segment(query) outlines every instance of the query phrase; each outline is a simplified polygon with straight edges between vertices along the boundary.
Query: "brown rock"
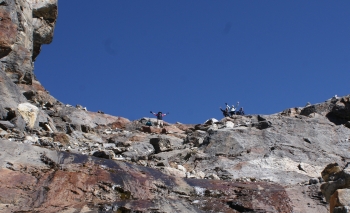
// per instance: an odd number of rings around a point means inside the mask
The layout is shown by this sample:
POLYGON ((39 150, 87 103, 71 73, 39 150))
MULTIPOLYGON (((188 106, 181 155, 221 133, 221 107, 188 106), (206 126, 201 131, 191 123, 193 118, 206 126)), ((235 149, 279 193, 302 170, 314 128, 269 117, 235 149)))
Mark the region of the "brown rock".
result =
POLYGON ((350 189, 339 189, 331 196, 330 201, 330 213, 334 213, 334 209, 335 207, 346 206, 350 206, 350 189))
POLYGON ((53 137, 53 139, 56 143, 56 141, 61 143, 61 144, 65 146, 69 145, 70 141, 69 143, 69 138, 66 134, 61 132, 62 133, 55 133, 53 137))
POLYGON ((142 131, 146 133, 154 133, 158 134, 162 133, 162 129, 154 127, 146 126, 142 126, 142 131))
POLYGON ((331 163, 330 165, 329 163, 321 173, 323 180, 327 182, 328 180, 329 182, 329 178, 335 175, 341 171, 342 171, 342 168, 336 163, 331 163))
POLYGON ((1 16, 0 23, 0 58, 4 57, 10 53, 12 49, 12 45, 15 43, 17 35, 17 25, 11 20, 9 12, 7 11, 2 7, 0 7, 0 18, 1 16))
MULTIPOLYGON (((119 118, 118 116, 117 121, 115 121, 109 125, 112 129, 118 128, 121 129, 125 129, 126 125, 131 122, 127 119, 120 117, 119 118)), ((105 114, 97 113, 103 116, 107 116, 109 115, 105 114)))

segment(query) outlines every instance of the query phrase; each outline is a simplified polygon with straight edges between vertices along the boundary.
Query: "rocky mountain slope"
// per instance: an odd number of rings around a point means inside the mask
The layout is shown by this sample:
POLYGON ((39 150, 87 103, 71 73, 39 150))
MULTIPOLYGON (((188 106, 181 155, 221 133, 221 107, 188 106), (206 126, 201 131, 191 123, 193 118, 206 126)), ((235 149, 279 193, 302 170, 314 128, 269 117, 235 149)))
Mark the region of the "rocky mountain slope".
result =
POLYGON ((61 103, 49 94, 34 77, 33 62, 40 52, 40 46, 51 42, 57 15, 57 0, 0 0, 0 143, 2 148, 0 152, 0 212, 7 212, 279 212, 330 212, 327 202, 331 202, 331 211, 340 203, 330 198, 338 187, 347 188, 346 184, 334 185, 332 181, 342 176, 331 172, 320 174, 329 163, 336 163, 338 173, 348 164, 350 143, 350 96, 329 99, 323 103, 288 109, 272 115, 238 115, 219 120, 209 119, 203 124, 166 124, 164 128, 149 127, 144 125, 148 118, 131 121, 122 117, 87 111, 81 106, 73 106, 61 103), (324 180, 328 182, 322 187, 323 196, 320 187, 324 180))

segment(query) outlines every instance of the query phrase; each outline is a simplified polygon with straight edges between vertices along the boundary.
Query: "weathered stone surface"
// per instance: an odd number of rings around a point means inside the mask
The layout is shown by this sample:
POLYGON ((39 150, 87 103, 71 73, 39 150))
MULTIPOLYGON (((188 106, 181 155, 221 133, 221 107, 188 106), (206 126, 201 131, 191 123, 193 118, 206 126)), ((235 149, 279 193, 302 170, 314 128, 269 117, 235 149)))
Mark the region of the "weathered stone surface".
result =
POLYGON ((98 158, 53 151, 46 151, 42 148, 26 145, 16 144, 12 142, 0 141, 2 147, 6 148, 9 152, 0 153, 0 175, 2 183, 0 188, 2 192, 2 203, 7 205, 6 210, 14 211, 60 212, 68 209, 73 212, 81 212, 85 209, 94 212, 109 209, 115 211, 136 211, 149 212, 155 209, 160 212, 203 212, 214 211, 235 212, 242 208, 254 211, 269 204, 269 210, 277 212, 293 212, 285 190, 276 184, 264 183, 249 183, 217 182, 205 180, 187 180, 177 176, 168 176, 156 170, 127 163, 98 158), (229 194, 236 194, 235 200, 223 198, 229 194), (200 202, 189 203, 188 199, 200 202), (20 181, 22 187, 17 187, 20 181), (10 201, 17 201, 15 205, 10 201))
POLYGON ((350 206, 350 189, 337 189, 333 194, 330 199, 330 212, 333 213, 335 207, 350 206))
POLYGON ((122 153, 122 156, 133 161, 143 160, 147 160, 149 155, 153 154, 155 151, 154 147, 150 144, 146 142, 138 142, 130 145, 131 146, 127 148, 127 151, 122 153))
POLYGON ((35 106, 29 103, 22 103, 18 105, 18 111, 22 116, 26 122, 29 128, 33 128, 37 119, 39 111, 39 109, 35 106))
POLYGON ((350 120, 350 105, 349 98, 350 96, 346 96, 344 97, 339 99, 335 99, 337 100, 333 102, 334 104, 332 109, 330 113, 335 116, 348 120, 350 120))
MULTIPOLYGON (((9 108, 15 109, 18 105, 27 102, 17 86, 12 83, 21 84, 32 84, 33 80, 33 65, 32 61, 33 41, 33 20, 32 1, 17 0, 15 1, 2 1, 0 8, 0 18, 1 16, 0 25, 0 115, 1 119, 11 120, 6 118, 9 108)), ((40 5, 36 5, 36 10, 42 10, 40 5)), ((51 21, 54 27, 55 18, 53 16, 51 21)), ((36 1, 36 4, 41 4, 46 1, 36 1)))
POLYGON ((331 163, 330 165, 329 163, 321 173, 323 180, 327 182, 327 181, 331 180, 338 179, 338 177, 334 177, 342 171, 342 168, 337 164, 339 163, 331 163))
POLYGON ((96 113, 77 109, 72 107, 58 106, 57 105, 56 110, 58 112, 57 116, 62 118, 67 117, 69 118, 69 122, 75 125, 82 125, 87 126, 91 128, 94 128, 98 126, 96 125, 113 125, 117 122, 119 123, 121 122, 126 123, 130 122, 127 119, 106 114, 96 113))
POLYGON ((15 125, 8 121, 0 121, 0 128, 5 129, 3 130, 11 129, 15 127, 15 125))
POLYGON ((21 92, 17 86, 10 80, 4 72, 0 70, 0 113, 1 119, 7 119, 7 115, 9 111, 9 109, 13 109, 17 108, 18 104, 26 102, 26 101, 25 97, 21 94, 21 92))
MULTIPOLYGON (((350 187, 350 167, 346 167, 341 170, 342 171, 336 172, 332 172, 330 177, 329 175, 328 178, 324 178, 326 182, 321 185, 321 190, 327 201, 328 202, 330 202, 331 197, 337 190, 338 189, 342 189, 350 187)), ((338 166, 336 164, 332 164, 327 166, 325 170, 331 171, 335 171, 338 170, 338 166)))
POLYGON ((115 156, 113 152, 105 151, 97 151, 93 153, 93 156, 100 158, 109 159, 113 159, 115 156))
POLYGON ((178 164, 185 165, 186 163, 187 158, 185 157, 191 156, 191 155, 193 151, 189 149, 182 149, 180 150, 175 150, 167 152, 163 152, 156 154, 150 156, 151 159, 161 166, 170 166, 170 164, 175 166, 176 165, 178 164))
POLYGON ((180 140, 180 141, 175 138, 165 137, 158 137, 156 138, 152 138, 150 139, 150 143, 151 143, 155 150, 155 153, 165 152, 166 151, 170 151, 179 146, 182 142, 182 140, 180 140))
POLYGON ((335 207, 333 211, 333 213, 350 213, 350 206, 343 206, 339 207, 335 207))
POLYGON ((0 30, 0 58, 1 58, 9 54, 12 50, 12 46, 15 43, 17 35, 17 26, 11 19, 10 11, 11 11, 9 7, 14 7, 12 0, 8 3, 12 5, 7 5, 7 7, 0 7, 0 15, 1 19, 0 30))
POLYGON ((34 39, 33 46, 33 59, 34 61, 40 52, 42 44, 50 44, 53 38, 53 33, 58 13, 57 6, 57 0, 31 0, 33 11, 33 41, 34 39))
POLYGON ((161 171, 165 174, 171 176, 183 178, 187 177, 186 176, 186 172, 182 171, 181 170, 170 167, 163 167, 161 171))
POLYGON ((64 133, 60 132, 56 132, 58 133, 53 134, 53 141, 59 142, 64 146, 66 146, 70 145, 70 139, 68 135, 64 133))
POLYGON ((200 130, 196 130, 192 133, 187 134, 187 136, 184 141, 184 143, 191 143, 194 145, 192 146, 198 147, 202 145, 204 141, 205 138, 207 137, 208 133, 204 131, 200 130))

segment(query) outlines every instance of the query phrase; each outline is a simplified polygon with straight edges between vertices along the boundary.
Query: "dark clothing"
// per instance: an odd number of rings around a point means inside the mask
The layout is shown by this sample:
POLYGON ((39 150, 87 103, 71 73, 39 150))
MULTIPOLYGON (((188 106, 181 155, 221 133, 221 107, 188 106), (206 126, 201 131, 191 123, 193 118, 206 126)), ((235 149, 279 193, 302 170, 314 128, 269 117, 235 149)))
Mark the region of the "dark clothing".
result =
POLYGON ((236 114, 236 112, 234 111, 230 111, 230 114, 231 116, 236 114))
POLYGON ((227 110, 224 110, 220 108, 220 109, 223 113, 224 117, 229 117, 229 114, 227 110))
POLYGON ((158 120, 163 120, 163 117, 167 115, 166 114, 158 113, 151 113, 156 116, 158 120))
POLYGON ((245 115, 244 111, 240 109, 237 113, 237 115, 245 115))

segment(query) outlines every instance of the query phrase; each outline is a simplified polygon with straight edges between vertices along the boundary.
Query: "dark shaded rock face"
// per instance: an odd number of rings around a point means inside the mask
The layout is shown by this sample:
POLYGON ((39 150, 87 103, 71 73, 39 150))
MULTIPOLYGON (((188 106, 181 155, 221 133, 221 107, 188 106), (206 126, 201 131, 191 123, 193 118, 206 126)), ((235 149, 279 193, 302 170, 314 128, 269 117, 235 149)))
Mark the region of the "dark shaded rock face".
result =
POLYGON ((271 212, 292 212, 292 208, 285 189, 279 185, 265 182, 247 183, 242 183, 208 180, 185 179, 166 175, 157 170, 128 163, 96 158, 82 155, 51 151, 29 145, 18 144, 6 141, 0 141, 1 146, 10 152, 1 156, 0 161, 1 167, 0 171, 1 183, 1 200, 4 205, 0 207, 3 212, 24 211, 51 212, 59 212, 64 210, 74 212, 80 211, 123 212, 129 211, 146 212, 240 212, 255 211, 268 204, 271 212))
MULTIPOLYGON (((0 3, 0 119, 7 120, 14 119, 13 123, 16 125, 21 118, 16 118, 9 116, 11 113, 17 116, 23 117, 27 124, 32 123, 37 127, 40 122, 49 122, 49 118, 43 114, 41 110, 37 111, 38 115, 27 116, 23 116, 26 112, 20 113, 18 110, 19 104, 27 102, 26 97, 22 94, 27 92, 30 88, 25 85, 31 85, 36 92, 39 83, 34 80, 33 67, 33 61, 36 56, 34 49, 38 52, 42 44, 49 44, 52 40, 53 32, 57 16, 57 0, 1 0, 0 3)), ((17 125, 18 128, 24 130, 23 125, 17 125)), ((40 100, 36 100, 35 104, 41 104, 40 100)), ((29 125, 31 129, 35 126, 29 125)))

